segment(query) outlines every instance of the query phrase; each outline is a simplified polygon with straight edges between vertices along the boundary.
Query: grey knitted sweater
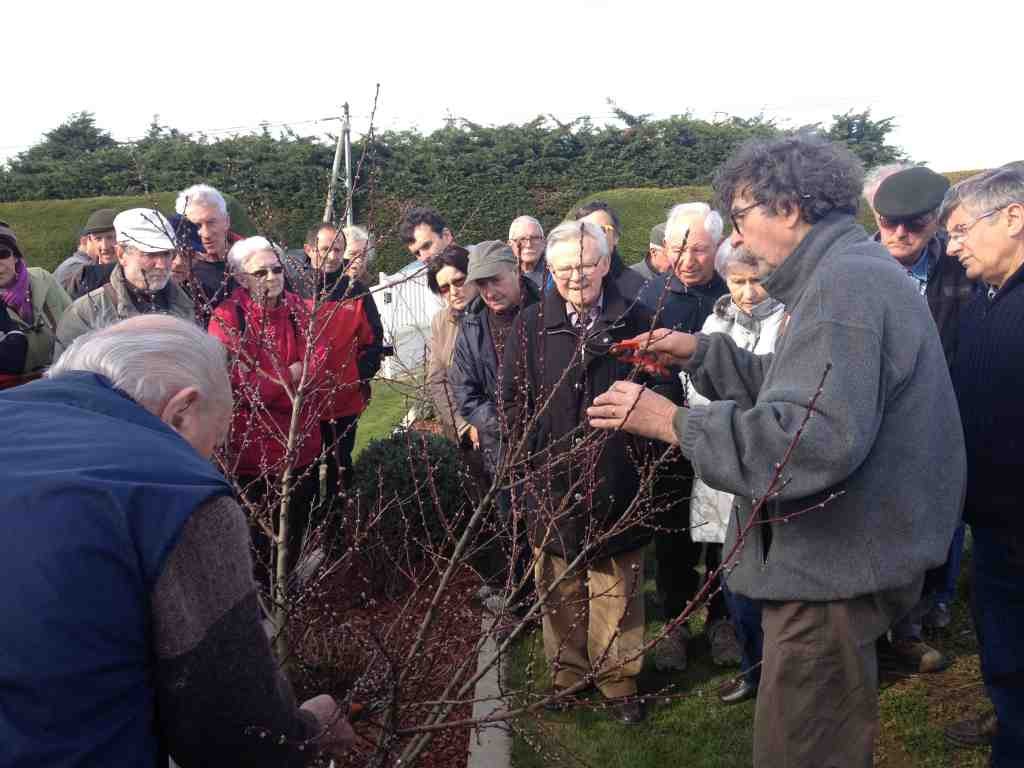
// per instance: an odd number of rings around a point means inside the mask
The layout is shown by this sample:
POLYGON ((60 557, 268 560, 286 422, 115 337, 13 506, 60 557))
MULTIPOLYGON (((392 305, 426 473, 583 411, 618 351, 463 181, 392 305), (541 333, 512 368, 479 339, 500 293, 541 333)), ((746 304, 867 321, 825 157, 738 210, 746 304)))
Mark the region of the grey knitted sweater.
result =
POLYGON ((818 601, 846 599, 907 586, 928 569, 943 563, 961 510, 966 474, 962 427, 942 347, 927 306, 895 262, 848 215, 833 213, 814 226, 797 248, 763 284, 771 296, 786 305, 792 315, 773 355, 757 356, 738 348, 726 334, 700 335, 697 353, 687 366, 696 388, 713 402, 677 412, 674 426, 684 454, 692 460, 696 472, 711 486, 737 495, 724 550, 728 554, 751 515, 751 498, 764 496, 775 468, 795 436, 828 363, 833 365, 815 411, 784 472, 787 483, 765 509, 764 516, 781 521, 759 524, 742 543, 737 565, 728 578, 730 589, 754 599, 818 601), (822 508, 799 514, 835 492, 843 494, 822 508))

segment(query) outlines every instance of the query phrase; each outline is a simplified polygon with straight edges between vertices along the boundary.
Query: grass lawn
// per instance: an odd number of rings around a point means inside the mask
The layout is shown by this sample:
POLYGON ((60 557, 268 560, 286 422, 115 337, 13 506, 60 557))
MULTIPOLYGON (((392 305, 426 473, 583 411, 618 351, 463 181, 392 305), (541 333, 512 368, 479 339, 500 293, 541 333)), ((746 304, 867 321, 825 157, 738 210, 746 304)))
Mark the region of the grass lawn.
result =
MULTIPOLYGON (((580 707, 570 712, 525 719, 516 724, 512 761, 514 768, 590 765, 605 768, 651 768, 684 765, 702 768, 750 766, 754 701, 728 707, 717 701, 717 688, 736 673, 713 666, 706 652, 691 660, 687 672, 668 675, 656 672, 650 659, 646 660, 640 680, 641 691, 654 694, 647 721, 639 727, 626 727, 610 720, 598 707, 580 707)), ((942 674, 901 677, 883 676, 880 703, 882 733, 875 755, 875 766, 981 768, 988 765, 988 749, 952 749, 941 736, 944 724, 981 713, 986 705, 974 637, 963 594, 954 606, 954 622, 948 635, 930 642, 955 658, 952 666, 942 674)), ((518 644, 509 662, 508 681, 510 689, 529 687, 540 693, 551 684, 538 628, 518 644)), ((661 627, 660 611, 653 603, 653 580, 647 583, 649 635, 661 627)), ((589 701, 597 706, 601 700, 597 694, 589 694, 589 701)))
POLYGON ((413 384, 381 379, 375 379, 372 384, 373 395, 370 404, 359 420, 355 445, 353 452, 353 459, 357 458, 362 449, 373 439, 381 439, 387 437, 395 426, 399 424, 407 412, 413 401, 411 396, 414 390, 413 384))

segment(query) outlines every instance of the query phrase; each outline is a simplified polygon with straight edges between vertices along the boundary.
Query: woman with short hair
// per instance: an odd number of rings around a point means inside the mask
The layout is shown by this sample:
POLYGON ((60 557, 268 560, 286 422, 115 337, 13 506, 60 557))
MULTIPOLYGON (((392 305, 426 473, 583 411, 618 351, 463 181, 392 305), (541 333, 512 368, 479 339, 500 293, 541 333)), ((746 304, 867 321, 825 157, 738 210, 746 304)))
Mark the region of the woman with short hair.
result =
MULTIPOLYGON (((784 327, 786 307, 769 296, 762 285, 757 262, 745 247, 734 248, 726 239, 716 254, 715 269, 726 282, 729 292, 718 299, 703 326, 702 333, 726 333, 743 349, 758 354, 771 354, 784 327)), ((731 592, 724 585, 723 590, 736 634, 742 650, 742 678, 731 682, 720 694, 721 700, 729 705, 755 697, 759 685, 763 635, 760 626, 761 611, 759 603, 731 592)), ((702 541, 721 550, 724 543, 734 495, 712 488, 699 478, 695 478, 690 503, 690 533, 695 542, 702 541)), ((693 406, 710 402, 687 381, 688 402, 693 406)), ((729 630, 727 622, 722 629, 729 630)))

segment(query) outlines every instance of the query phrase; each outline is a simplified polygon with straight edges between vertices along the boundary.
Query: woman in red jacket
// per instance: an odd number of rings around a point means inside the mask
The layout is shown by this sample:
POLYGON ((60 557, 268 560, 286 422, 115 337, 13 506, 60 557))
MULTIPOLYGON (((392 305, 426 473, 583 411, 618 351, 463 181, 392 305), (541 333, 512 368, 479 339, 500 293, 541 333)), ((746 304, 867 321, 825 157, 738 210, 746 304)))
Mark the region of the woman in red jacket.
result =
POLYGON ((288 558, 290 572, 299 556, 317 486, 317 462, 321 449, 317 395, 323 353, 309 341, 312 324, 309 309, 299 296, 284 290, 284 276, 278 250, 264 237, 251 237, 235 243, 228 255, 228 263, 238 287, 214 312, 208 330, 229 349, 235 410, 225 455, 226 470, 236 478, 254 521, 257 572, 264 576, 275 569, 262 570, 270 561, 271 548, 262 526, 268 526, 276 531, 285 474, 290 469, 288 558))

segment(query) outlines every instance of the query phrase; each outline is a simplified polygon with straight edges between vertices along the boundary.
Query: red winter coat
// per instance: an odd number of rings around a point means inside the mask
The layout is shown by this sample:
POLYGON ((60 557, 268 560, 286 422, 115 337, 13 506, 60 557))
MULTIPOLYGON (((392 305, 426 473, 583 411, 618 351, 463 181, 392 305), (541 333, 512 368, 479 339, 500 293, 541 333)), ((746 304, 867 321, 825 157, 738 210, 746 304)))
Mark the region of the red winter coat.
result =
MULTIPOLYGON (((238 474, 280 476, 285 471, 287 439, 292 417, 292 401, 281 381, 293 386, 287 369, 291 364, 302 361, 307 347, 306 335, 310 319, 309 310, 301 298, 285 290, 277 307, 266 308, 253 301, 246 289, 239 287, 213 312, 208 331, 223 343, 232 354, 231 375, 235 403, 233 420, 229 438, 227 467, 238 474)), ((313 390, 300 411, 299 432, 292 467, 303 467, 315 462, 321 450, 318 412, 320 405, 313 390)), ((314 348, 308 370, 315 383, 321 375, 323 354, 314 348)))
POLYGON ((366 407, 365 387, 361 386, 358 359, 360 350, 373 344, 379 343, 367 318, 362 297, 356 298, 348 297, 341 300, 324 301, 316 311, 316 345, 325 358, 324 369, 326 374, 321 396, 321 419, 326 420, 359 415, 366 407))

